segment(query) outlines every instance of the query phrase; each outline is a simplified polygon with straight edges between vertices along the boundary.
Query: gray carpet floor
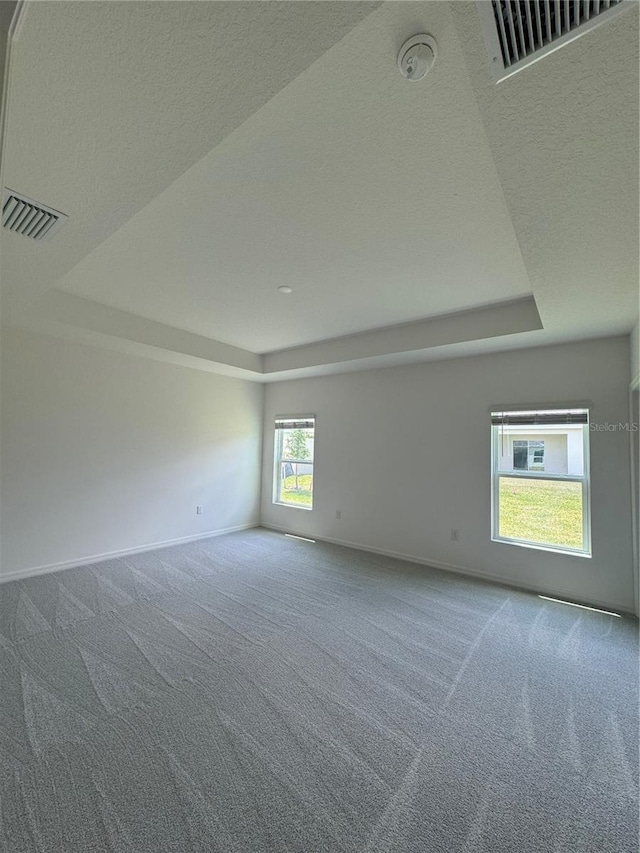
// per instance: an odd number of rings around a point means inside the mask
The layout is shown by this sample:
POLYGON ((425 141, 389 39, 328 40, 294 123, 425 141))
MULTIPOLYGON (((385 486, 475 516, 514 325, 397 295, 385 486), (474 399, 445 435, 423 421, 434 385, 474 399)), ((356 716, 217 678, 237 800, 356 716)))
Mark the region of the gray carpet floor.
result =
POLYGON ((531 595, 391 559, 334 546, 299 542, 265 530, 253 530, 0 585, 0 849, 5 853, 355 853, 472 853, 476 851, 625 853, 638 850, 638 695, 637 623, 543 601, 531 595))

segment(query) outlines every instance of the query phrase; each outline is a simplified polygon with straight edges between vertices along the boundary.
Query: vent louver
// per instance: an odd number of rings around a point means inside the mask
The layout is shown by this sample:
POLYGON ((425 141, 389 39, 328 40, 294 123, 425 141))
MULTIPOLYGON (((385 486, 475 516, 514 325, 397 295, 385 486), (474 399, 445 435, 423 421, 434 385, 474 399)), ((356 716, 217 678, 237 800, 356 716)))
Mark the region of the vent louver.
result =
POLYGON ((9 230, 38 241, 50 238, 64 223, 67 219, 66 215, 43 204, 9 189, 5 189, 3 198, 2 221, 3 226, 9 230))
POLYGON ((496 83, 507 78, 567 43, 583 35, 633 4, 628 0, 479 0, 478 5, 482 17, 493 75, 496 83))

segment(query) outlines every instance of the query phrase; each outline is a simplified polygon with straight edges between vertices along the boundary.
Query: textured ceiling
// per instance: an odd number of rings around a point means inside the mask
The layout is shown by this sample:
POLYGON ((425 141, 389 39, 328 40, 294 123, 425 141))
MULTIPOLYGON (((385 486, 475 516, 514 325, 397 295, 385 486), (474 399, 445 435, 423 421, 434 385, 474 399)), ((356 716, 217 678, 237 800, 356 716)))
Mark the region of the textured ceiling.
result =
POLYGON ((465 58, 519 244, 545 328, 571 335, 579 331, 584 337, 630 330, 638 313, 639 64, 638 45, 638 3, 631 3, 629 10, 497 86, 492 85, 486 74, 486 54, 477 34, 476 16, 469 13, 467 2, 450 6, 459 34, 466 47, 465 58))
POLYGON ((3 285, 7 297, 4 308, 13 313, 21 311, 67 271, 303 71, 378 5, 355 2, 135 2, 55 0, 49 2, 27 2, 11 55, 8 125, 4 158, 4 180, 8 186, 68 214, 70 220, 54 241, 37 246, 25 240, 3 239, 3 285))
POLYGON ((264 352, 521 296, 530 288, 447 4, 391 3, 373 14, 243 124, 75 268, 58 285, 69 292, 254 351, 264 352), (396 39, 410 34, 417 18, 437 36, 441 58, 431 75, 419 85, 406 82, 395 69, 396 39), (288 284, 295 292, 285 299, 276 288, 288 284))
POLYGON ((84 338, 146 346, 150 355, 198 352, 201 363, 240 365, 260 378, 306 367, 309 371, 443 356, 629 332, 638 311, 638 5, 500 85, 492 85, 477 7, 470 1, 364 4, 348 2, 71 3, 30 3, 12 54, 5 183, 69 214, 69 222, 53 240, 39 246, 3 233, 3 298, 12 322, 50 319, 57 329, 83 328, 84 338), (403 39, 421 30, 433 33, 441 51, 433 72, 421 84, 403 81, 394 62, 403 39), (532 294, 538 311, 523 313, 508 306, 532 294), (288 298, 276 293, 282 283, 295 288, 288 298), (254 368, 254 353, 269 353, 254 368))

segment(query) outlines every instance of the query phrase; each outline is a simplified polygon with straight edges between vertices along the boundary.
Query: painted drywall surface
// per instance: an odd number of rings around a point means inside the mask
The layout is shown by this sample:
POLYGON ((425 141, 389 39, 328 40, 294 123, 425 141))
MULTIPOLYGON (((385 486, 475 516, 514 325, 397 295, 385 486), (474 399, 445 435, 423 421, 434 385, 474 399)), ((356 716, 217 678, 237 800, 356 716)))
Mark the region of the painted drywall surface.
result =
POLYGON ((4 329, 3 333, 2 482, 2 516, 3 574, 59 563, 257 522, 263 393, 259 384, 84 346, 28 332, 4 329), (202 515, 196 515, 196 505, 203 505, 202 515))
MULTIPOLYGON (((640 616, 640 430, 631 433, 631 449, 632 509, 634 544, 635 586, 636 614, 640 616)), ((640 425, 639 391, 640 387, 640 319, 638 319, 630 335, 630 373, 631 377, 630 394, 630 423, 640 425)))
POLYGON ((490 538, 490 435, 489 416, 490 406, 590 402, 593 423, 615 423, 628 420, 629 340, 623 337, 397 368, 271 384, 266 388, 261 522, 302 535, 337 540, 467 569, 523 586, 627 610, 634 610, 633 591, 628 433, 621 431, 590 431, 591 456, 592 558, 565 555, 494 542, 490 538), (273 417, 302 412, 316 414, 314 510, 310 511, 272 504, 273 417), (451 528, 459 530, 459 542, 451 541, 451 528))
POLYGON ((635 577, 636 612, 640 617, 640 386, 636 385, 633 389, 630 396, 630 419, 635 428, 631 435, 631 466, 632 488, 632 504, 634 551, 635 577))

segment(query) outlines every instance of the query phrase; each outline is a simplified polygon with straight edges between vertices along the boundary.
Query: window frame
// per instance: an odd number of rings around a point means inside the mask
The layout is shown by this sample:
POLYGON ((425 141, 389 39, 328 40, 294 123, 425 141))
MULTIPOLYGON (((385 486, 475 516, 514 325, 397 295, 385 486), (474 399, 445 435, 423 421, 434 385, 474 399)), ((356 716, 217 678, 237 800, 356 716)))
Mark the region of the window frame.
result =
MULTIPOLYGON (((592 558, 591 529, 591 497, 589 409, 583 406, 576 407, 586 411, 587 422, 582 426, 583 475, 559 474, 542 471, 520 469, 503 472, 499 471, 499 453, 500 425, 491 423, 491 541, 568 555, 592 558), (499 534, 500 511, 499 507, 500 481, 503 477, 514 479, 548 480, 566 482, 580 482, 582 486, 582 518, 583 546, 581 550, 565 546, 503 536, 499 534)), ((531 407, 520 406, 509 409, 497 409, 492 407, 492 412, 548 412, 554 410, 550 407, 531 407)), ((558 408, 558 412, 564 412, 573 407, 558 408)), ((563 423, 559 420, 557 426, 563 423)))
POLYGON ((315 414, 297 414, 293 415, 278 415, 274 417, 274 443, 273 466, 272 497, 272 504, 292 509, 299 509, 307 511, 313 511, 314 503, 315 455, 315 447, 317 418, 315 414), (312 469, 311 503, 309 505, 292 503, 281 500, 281 480, 280 473, 282 464, 287 462, 293 464, 301 464, 310 465, 312 469), (284 448, 280 446, 279 433, 284 433, 285 429, 279 429, 276 423, 291 421, 292 423, 309 421, 313 421, 313 459, 298 460, 280 455, 284 448))

